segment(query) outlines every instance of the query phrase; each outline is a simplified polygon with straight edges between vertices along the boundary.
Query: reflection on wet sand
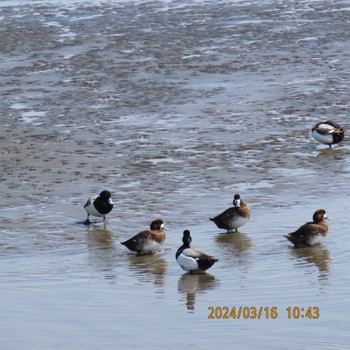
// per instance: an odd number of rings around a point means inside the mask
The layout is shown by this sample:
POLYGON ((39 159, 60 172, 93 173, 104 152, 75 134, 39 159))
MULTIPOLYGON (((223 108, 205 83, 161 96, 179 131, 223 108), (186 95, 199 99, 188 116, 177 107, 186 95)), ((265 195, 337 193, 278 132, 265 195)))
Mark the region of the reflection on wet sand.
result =
POLYGON ((240 277, 244 279, 249 270, 254 266, 254 262, 249 257, 249 253, 254 245, 252 239, 245 233, 238 232, 236 233, 220 233, 215 236, 215 241, 223 251, 220 255, 222 258, 221 260, 222 264, 225 262, 229 268, 233 267, 238 269, 242 273, 240 277))
POLYGON ((319 275, 318 279, 323 282, 325 282, 328 280, 329 266, 331 260, 330 253, 328 249, 322 245, 315 245, 311 247, 295 247, 291 248, 291 253, 293 257, 298 259, 307 265, 315 265, 319 271, 319 275))
POLYGON ((329 175, 334 174, 338 174, 344 172, 344 169, 346 166, 345 158, 349 151, 343 147, 338 149, 338 146, 337 149, 330 148, 326 148, 318 149, 315 159, 314 166, 317 169, 321 169, 329 174, 329 175), (332 166, 325 167, 325 164, 332 164, 332 166))
POLYGON ((160 288, 165 286, 165 275, 167 271, 168 267, 167 263, 164 259, 160 254, 156 254, 136 255, 133 254, 128 256, 128 260, 130 264, 130 269, 144 282, 153 282, 156 286, 160 288))
POLYGON ((234 233, 221 233, 216 235, 215 237, 215 241, 222 247, 226 250, 231 252, 235 254, 237 256, 241 256, 245 254, 253 247, 253 243, 251 238, 244 233, 238 232, 234 233))
POLYGON ((110 231, 104 227, 95 227, 91 228, 89 227, 87 231, 87 234, 88 244, 96 247, 97 246, 108 249, 108 248, 112 248, 114 247, 114 243, 112 239, 112 235, 110 231))
POLYGON ((219 282, 213 275, 206 273, 199 274, 195 274, 185 273, 179 278, 178 285, 178 291, 180 295, 186 295, 186 306, 189 311, 193 311, 195 307, 196 297, 196 293, 204 293, 209 290, 212 290, 218 286, 219 286, 219 282))
POLYGON ((89 263, 98 271, 103 273, 105 278, 114 282, 116 278, 115 270, 116 260, 115 251, 115 247, 111 232, 104 227, 89 227, 87 230, 87 242, 89 250, 89 263))

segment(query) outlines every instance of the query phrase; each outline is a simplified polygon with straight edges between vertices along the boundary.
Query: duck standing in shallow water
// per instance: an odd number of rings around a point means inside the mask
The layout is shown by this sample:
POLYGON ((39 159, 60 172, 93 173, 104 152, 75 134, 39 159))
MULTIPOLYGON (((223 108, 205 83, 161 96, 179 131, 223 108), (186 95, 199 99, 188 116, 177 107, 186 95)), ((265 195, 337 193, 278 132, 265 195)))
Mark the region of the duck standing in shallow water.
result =
POLYGON ((164 243, 166 236, 164 229, 166 229, 164 222, 160 219, 155 219, 150 225, 150 230, 145 230, 137 234, 131 238, 126 241, 120 243, 125 246, 130 250, 138 253, 139 254, 148 254, 153 253, 160 249, 160 246, 164 243))
POLYGON ((329 149, 333 144, 337 144, 339 143, 343 140, 344 136, 344 129, 337 123, 331 120, 328 120, 328 121, 316 123, 312 129, 311 134, 314 139, 320 143, 329 145, 329 149))
POLYGON ((233 204, 234 206, 226 210, 214 218, 210 218, 217 226, 218 228, 225 229, 229 232, 233 230, 238 231, 237 229, 247 223, 250 218, 251 211, 248 205, 242 201, 239 194, 235 194, 234 197, 233 204))
POLYGON ((85 204, 84 207, 87 213, 87 218, 84 223, 85 225, 89 225, 91 223, 89 219, 90 215, 98 217, 103 217, 103 221, 105 221, 106 216, 113 208, 113 203, 112 201, 110 192, 107 190, 103 190, 99 195, 89 198, 85 204))
POLYGON ((328 225, 326 221, 324 221, 328 219, 325 209, 317 209, 313 215, 313 222, 309 222, 303 225, 295 231, 283 236, 286 238, 296 246, 312 246, 321 242, 327 234, 328 230, 328 225))
POLYGON ((215 258, 206 254, 202 251, 198 249, 192 248, 190 246, 192 240, 189 229, 183 232, 183 238, 182 240, 183 244, 177 251, 175 256, 178 263, 182 269, 191 273, 200 273, 205 271, 211 267, 213 264, 219 260, 215 258))

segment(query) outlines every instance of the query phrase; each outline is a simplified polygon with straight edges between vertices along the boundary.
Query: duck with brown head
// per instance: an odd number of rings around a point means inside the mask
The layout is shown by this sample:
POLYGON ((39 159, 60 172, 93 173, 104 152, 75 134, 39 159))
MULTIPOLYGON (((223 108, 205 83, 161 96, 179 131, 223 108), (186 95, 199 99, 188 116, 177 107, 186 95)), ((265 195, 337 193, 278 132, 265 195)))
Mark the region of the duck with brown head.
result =
POLYGON ((295 231, 283 236, 286 238, 292 243, 296 246, 312 246, 320 243, 326 236, 328 232, 328 223, 324 220, 329 220, 326 213, 325 209, 317 209, 313 215, 313 222, 308 222, 301 226, 295 231))
POLYGON ((153 253, 159 250, 161 245, 164 243, 166 236, 165 231, 166 227, 161 219, 155 219, 150 225, 150 230, 145 230, 137 234, 131 238, 120 243, 125 246, 130 250, 135 252, 139 254, 148 254, 153 253))
POLYGON ((239 227, 240 227, 247 223, 250 218, 251 212, 249 206, 245 203, 244 203, 239 194, 235 194, 233 201, 233 207, 229 208, 214 218, 209 219, 216 224, 218 228, 225 229, 229 232, 230 231, 234 230, 237 232, 239 227))

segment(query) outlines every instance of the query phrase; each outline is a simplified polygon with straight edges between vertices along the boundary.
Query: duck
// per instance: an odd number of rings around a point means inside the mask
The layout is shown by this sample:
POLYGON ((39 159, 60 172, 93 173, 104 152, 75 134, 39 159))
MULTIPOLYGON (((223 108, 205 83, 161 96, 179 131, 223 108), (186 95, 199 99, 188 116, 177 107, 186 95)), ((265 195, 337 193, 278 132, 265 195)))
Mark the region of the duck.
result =
POLYGON ((330 149, 332 145, 340 143, 343 139, 345 133, 343 128, 336 122, 331 120, 328 120, 323 122, 319 122, 314 125, 311 131, 311 134, 314 139, 320 143, 329 145, 330 149))
POLYGON ((106 216, 109 212, 110 213, 113 208, 113 202, 111 198, 111 193, 107 190, 103 190, 100 194, 89 198, 85 204, 84 207, 87 213, 87 218, 84 223, 85 225, 89 225, 91 223, 89 219, 90 215, 98 217, 103 217, 103 221, 105 222, 106 216))
POLYGON ((321 243, 326 236, 328 232, 328 223, 324 220, 329 220, 326 211, 323 209, 319 209, 314 212, 313 217, 313 222, 308 222, 301 226, 295 231, 291 233, 284 235, 285 239, 286 238, 297 247, 300 246, 312 246, 321 243))
POLYGON ((130 251, 134 251, 138 254, 150 254, 155 252, 159 250, 161 246, 164 242, 166 238, 166 234, 164 230, 167 229, 162 219, 156 219, 151 222, 149 230, 145 230, 137 234, 131 238, 121 243, 123 245, 127 247, 130 251))
POLYGON ((234 206, 226 210, 217 216, 213 218, 208 218, 215 223, 218 228, 225 229, 229 232, 234 230, 238 233, 238 228, 242 226, 247 223, 250 218, 251 212, 248 204, 244 203, 241 198, 239 194, 234 194, 233 204, 234 206))
POLYGON ((183 244, 177 251, 175 256, 176 260, 182 269, 188 272, 193 273, 200 273, 204 272, 215 264, 219 260, 212 256, 206 255, 203 251, 199 249, 191 248, 190 245, 192 241, 192 238, 188 229, 183 232, 183 236, 182 240, 183 244))

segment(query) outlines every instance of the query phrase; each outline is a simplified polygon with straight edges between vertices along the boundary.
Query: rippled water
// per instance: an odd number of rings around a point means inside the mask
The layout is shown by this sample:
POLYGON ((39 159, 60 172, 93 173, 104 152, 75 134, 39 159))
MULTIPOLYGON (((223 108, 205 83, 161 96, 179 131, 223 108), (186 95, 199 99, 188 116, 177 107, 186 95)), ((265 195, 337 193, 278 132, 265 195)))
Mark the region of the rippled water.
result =
POLYGON ((335 119, 348 131, 350 98, 349 89, 350 67, 349 22, 350 4, 346 1, 158 1, 138 2, 60 1, 4 2, 0 3, 1 101, 1 157, 0 268, 2 311, 0 324, 2 344, 7 349, 107 349, 140 347, 151 350, 156 347, 202 349, 237 346, 241 349, 347 349, 349 342, 349 249, 347 241, 347 213, 349 209, 349 148, 347 135, 342 144, 330 149, 310 139, 310 127, 319 120, 335 119), (293 250, 282 235, 310 220, 314 210, 324 207, 332 219, 328 236, 322 246, 293 250), (185 228, 191 230, 194 245, 218 257, 220 261, 205 275, 186 275, 173 259, 185 228), (136 257, 119 243, 146 228, 158 216, 170 227, 162 252, 153 256, 136 257), (230 206, 236 192, 252 207, 251 220, 236 234, 222 233, 207 219, 230 206), (82 207, 88 196, 105 188, 111 191, 115 206, 105 226, 98 220, 88 228, 81 224, 86 217, 82 207), (209 319, 210 307, 263 308, 260 319, 247 318, 209 319), (287 307, 319 307, 319 319, 288 319, 287 307), (273 320, 270 312, 274 306, 278 313, 273 320))

